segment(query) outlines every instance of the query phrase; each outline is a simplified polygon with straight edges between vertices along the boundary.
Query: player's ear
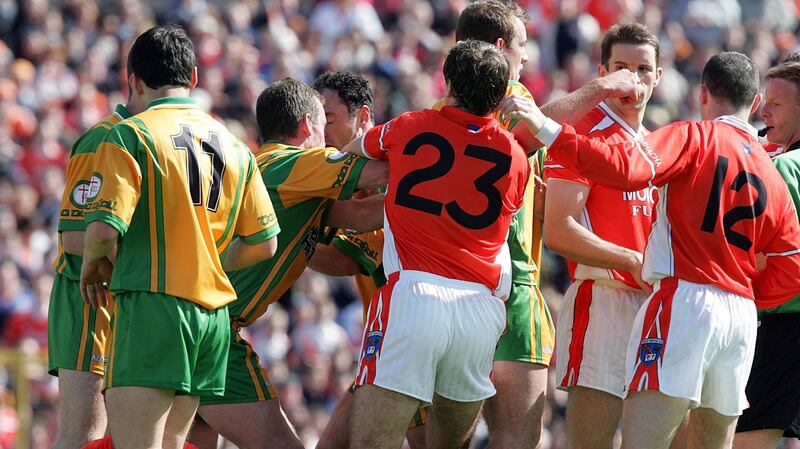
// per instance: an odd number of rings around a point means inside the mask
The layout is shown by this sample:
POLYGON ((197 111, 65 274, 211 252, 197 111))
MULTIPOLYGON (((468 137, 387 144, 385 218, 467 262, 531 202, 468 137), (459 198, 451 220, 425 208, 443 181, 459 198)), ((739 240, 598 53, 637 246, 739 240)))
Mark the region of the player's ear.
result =
POLYGON ((506 48, 508 47, 508 43, 502 38, 498 38, 495 42, 494 45, 499 48, 502 49, 506 48))
POLYGON ((761 93, 757 93, 754 98, 752 104, 750 108, 750 114, 754 114, 761 104, 763 98, 761 93))
POLYGON ((663 68, 661 67, 657 67, 656 72, 655 71, 656 76, 653 87, 659 86, 658 85, 663 74, 663 68))
POLYGON ((133 92, 139 96, 143 95, 144 91, 144 87, 145 85, 143 81, 135 74, 131 74, 129 81, 133 92))
POLYGON ((196 66, 192 68, 191 77, 189 88, 193 89, 197 86, 198 80, 198 70, 196 66))
POLYGON ((374 122, 371 109, 366 105, 362 105, 357 112, 358 121, 361 123, 365 123, 374 122))
POLYGON ((608 71, 606 67, 601 63, 602 64, 598 64, 597 69, 597 73, 599 77, 602 77, 608 74, 608 71))
POLYGON ((701 83, 700 87, 699 98, 699 103, 700 105, 704 105, 708 102, 710 94, 707 87, 701 83))
POLYGON ((312 135, 312 123, 313 119, 312 114, 308 113, 303 116, 303 117, 298 124, 297 132, 297 136, 302 137, 303 141, 312 135))

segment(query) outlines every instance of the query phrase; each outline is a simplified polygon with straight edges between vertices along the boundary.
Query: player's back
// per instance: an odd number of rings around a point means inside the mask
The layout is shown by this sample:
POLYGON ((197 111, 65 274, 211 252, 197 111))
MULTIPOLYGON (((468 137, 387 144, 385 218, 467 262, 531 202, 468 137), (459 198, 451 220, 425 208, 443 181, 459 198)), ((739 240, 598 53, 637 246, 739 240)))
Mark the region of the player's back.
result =
POLYGON ((472 115, 453 107, 444 107, 441 111, 427 110, 405 114, 366 135, 364 143, 388 151, 390 170, 389 187, 385 204, 386 222, 385 227, 384 265, 387 274, 401 270, 415 270, 436 274, 444 277, 480 283, 494 290, 499 279, 500 267, 495 261, 506 238, 513 215, 521 206, 530 169, 525 153, 514 140, 512 135, 500 127, 496 120, 472 115))
POLYGON ((644 268, 646 279, 653 280, 668 277, 674 277, 701 284, 714 284, 721 288, 750 298, 754 297, 752 279, 756 271, 756 254, 770 251, 769 245, 780 230, 790 204, 788 193, 766 151, 759 145, 754 127, 734 117, 725 116, 713 121, 682 122, 652 134, 647 144, 641 147, 656 167, 662 163, 658 156, 662 147, 673 146, 674 151, 683 151, 678 161, 664 176, 665 183, 656 176, 656 183, 661 184, 657 209, 657 219, 649 239, 644 268))
MULTIPOLYGON (((222 306, 235 298, 234 291, 222 268, 220 256, 237 232, 237 222, 248 185, 258 174, 254 158, 248 149, 220 123, 204 112, 191 99, 180 97, 167 97, 155 101, 143 112, 115 126, 106 139, 107 143, 129 153, 131 163, 127 169, 138 171, 141 186, 137 205, 128 229, 122 238, 112 285, 116 290, 140 290, 164 293, 190 300, 210 309, 222 306)), ((128 208, 133 205, 99 205, 95 208, 128 208)), ((100 172, 111 173, 120 167, 107 167, 100 172)), ((98 167, 103 168, 106 161, 97 161, 98 167)), ((266 222, 275 217, 259 217, 266 222)))

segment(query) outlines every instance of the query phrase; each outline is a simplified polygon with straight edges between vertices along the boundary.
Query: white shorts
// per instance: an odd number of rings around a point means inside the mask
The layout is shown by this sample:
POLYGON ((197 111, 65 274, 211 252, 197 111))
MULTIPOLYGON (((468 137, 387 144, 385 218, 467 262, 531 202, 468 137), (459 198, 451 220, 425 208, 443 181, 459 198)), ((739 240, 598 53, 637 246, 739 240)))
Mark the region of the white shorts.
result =
POLYGON ((623 398, 626 379, 625 361, 632 328, 638 311, 647 298, 646 294, 617 281, 576 280, 567 291, 557 320, 556 339, 556 381, 559 389, 566 390, 573 386, 592 388, 623 398))
POLYGON ((434 392, 448 399, 463 402, 475 402, 492 396, 496 393, 490 377, 496 344, 506 325, 505 302, 491 294, 489 289, 480 284, 450 279, 424 272, 404 270, 389 276, 389 282, 378 291, 371 301, 359 359, 355 386, 371 384, 416 398, 426 403, 432 402, 434 392))
POLYGON ((627 391, 657 390, 669 396, 690 399, 692 408, 700 407, 711 408, 725 416, 739 416, 748 405, 745 390, 754 355, 757 324, 755 301, 710 285, 695 284, 670 277, 657 283, 654 292, 639 312, 632 332, 627 355, 627 391))

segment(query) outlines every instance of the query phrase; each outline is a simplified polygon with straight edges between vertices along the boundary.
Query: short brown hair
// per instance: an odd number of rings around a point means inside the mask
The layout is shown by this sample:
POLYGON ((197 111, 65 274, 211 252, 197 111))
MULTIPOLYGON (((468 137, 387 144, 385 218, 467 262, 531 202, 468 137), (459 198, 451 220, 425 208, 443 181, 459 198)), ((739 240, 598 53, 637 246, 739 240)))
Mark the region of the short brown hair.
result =
POLYGON ((647 27, 638 23, 627 23, 625 24, 618 24, 609 28, 602 40, 601 45, 601 64, 608 70, 608 63, 611 56, 612 47, 616 44, 647 45, 651 45, 655 51, 655 61, 657 66, 659 64, 660 46, 658 39, 647 27))
POLYGON ((322 103, 324 98, 315 90, 303 83, 291 78, 286 78, 279 81, 274 82, 265 88, 259 96, 256 105, 256 118, 260 143, 278 139, 295 137, 300 122, 306 114, 314 115, 318 107, 315 99, 322 103))
POLYGON ((498 48, 492 44, 474 39, 468 39, 457 43, 449 52, 444 63, 443 69, 445 80, 449 83, 456 106, 472 114, 479 116, 484 116, 496 110, 505 95, 509 77, 509 65, 504 53, 498 48))
POLYGON ((784 62, 772 68, 768 71, 765 79, 768 81, 772 79, 781 79, 791 83, 795 86, 796 90, 795 101, 800 105, 800 62, 788 61, 790 62, 784 62))
POLYGON ((519 19, 525 22, 529 19, 524 10, 513 0, 506 1, 496 0, 480 0, 468 5, 460 14, 456 29, 456 42, 468 39, 474 39, 494 44, 498 38, 503 38, 507 45, 511 43, 515 34, 515 24, 514 19, 519 19))

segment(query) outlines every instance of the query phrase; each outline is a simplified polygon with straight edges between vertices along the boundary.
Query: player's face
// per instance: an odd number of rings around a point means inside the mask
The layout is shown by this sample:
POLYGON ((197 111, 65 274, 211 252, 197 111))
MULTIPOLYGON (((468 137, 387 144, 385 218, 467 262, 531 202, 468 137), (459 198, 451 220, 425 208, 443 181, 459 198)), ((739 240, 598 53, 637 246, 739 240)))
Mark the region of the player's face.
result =
POLYGON ((345 103, 342 101, 337 92, 329 89, 324 89, 322 93, 325 100, 324 110, 325 114, 325 129, 324 133, 326 145, 337 148, 342 148, 351 141, 358 136, 358 118, 351 116, 345 103))
POLYGON ((636 101, 629 97, 618 99, 607 100, 620 114, 637 113, 644 109, 661 77, 662 69, 657 66, 655 51, 654 47, 650 45, 624 44, 620 43, 612 46, 607 66, 600 65, 598 70, 600 75, 604 76, 609 73, 624 69, 637 73, 640 81, 644 87, 644 94, 636 101))
POLYGON ((773 127, 767 131, 767 138, 769 142, 783 146, 787 146, 800 139, 800 105, 798 105, 798 89, 792 82, 782 79, 773 78, 768 81, 765 93, 765 102, 761 114, 766 126, 773 127))
POLYGON ((520 73, 524 64, 528 61, 528 56, 526 51, 527 39, 527 35, 524 22, 520 18, 515 18, 515 32, 514 37, 511 42, 506 43, 506 45, 503 49, 508 60, 510 68, 509 76, 511 80, 518 81, 520 77, 520 73))

